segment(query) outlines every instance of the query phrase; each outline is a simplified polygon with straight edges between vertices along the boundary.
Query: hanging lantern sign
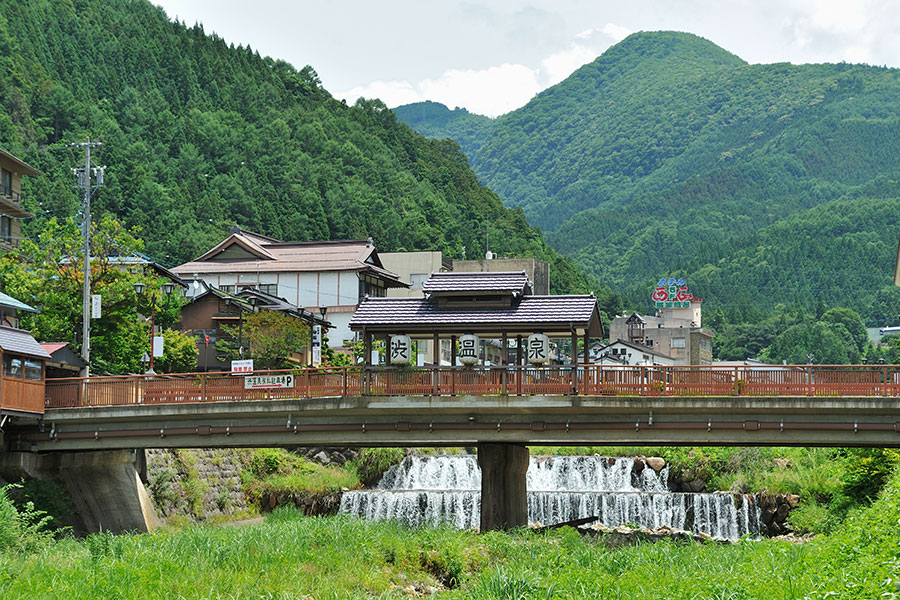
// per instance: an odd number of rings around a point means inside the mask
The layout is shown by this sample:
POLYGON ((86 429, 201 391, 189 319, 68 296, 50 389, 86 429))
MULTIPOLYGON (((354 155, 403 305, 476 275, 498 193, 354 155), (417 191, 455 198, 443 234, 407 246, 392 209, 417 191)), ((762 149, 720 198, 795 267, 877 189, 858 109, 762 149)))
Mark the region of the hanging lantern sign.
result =
POLYGON ((391 337, 390 344, 390 363, 394 365, 406 365, 410 364, 411 358, 411 341, 409 336, 405 335, 396 335, 391 337))
POLYGON ((540 333, 536 333, 529 336, 527 342, 527 354, 529 362, 533 364, 544 364, 548 363, 550 359, 549 346, 549 339, 547 335, 540 333))
POLYGON ((470 334, 464 334, 459 339, 459 352, 458 359, 463 365, 470 366, 476 364, 478 361, 478 343, 479 339, 476 335, 470 334))

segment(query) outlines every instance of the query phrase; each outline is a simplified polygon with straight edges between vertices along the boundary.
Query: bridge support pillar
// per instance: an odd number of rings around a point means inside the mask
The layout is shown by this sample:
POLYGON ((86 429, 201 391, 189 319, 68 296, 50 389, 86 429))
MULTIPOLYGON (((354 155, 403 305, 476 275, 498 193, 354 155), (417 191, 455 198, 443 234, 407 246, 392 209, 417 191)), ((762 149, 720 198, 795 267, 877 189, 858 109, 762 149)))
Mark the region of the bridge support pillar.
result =
POLYGON ((142 481, 138 470, 145 450, 118 450, 110 451, 40 454, 20 452, 0 453, 0 473, 4 478, 14 481, 20 478, 52 479, 65 485, 78 515, 80 534, 102 531, 121 532, 127 531, 146 532, 158 526, 159 520, 149 494, 142 481))
POLYGON ((479 443, 477 451, 478 463, 481 469, 482 486, 481 491, 481 531, 510 529, 527 525, 526 473, 529 463, 529 451, 525 445, 506 443, 479 443))

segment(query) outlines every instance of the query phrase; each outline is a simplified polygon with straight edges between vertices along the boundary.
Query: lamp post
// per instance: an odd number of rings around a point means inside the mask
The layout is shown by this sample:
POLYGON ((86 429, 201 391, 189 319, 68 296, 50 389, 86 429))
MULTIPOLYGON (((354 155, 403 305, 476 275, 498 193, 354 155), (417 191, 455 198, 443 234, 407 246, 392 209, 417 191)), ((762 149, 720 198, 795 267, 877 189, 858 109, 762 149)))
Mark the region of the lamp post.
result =
MULTIPOLYGON (((155 331, 155 311, 158 305, 158 298, 155 292, 151 292, 149 296, 149 306, 151 310, 150 323, 150 336, 149 367, 148 374, 155 374, 154 367, 154 360, 153 343, 155 331)), ((146 285, 142 282, 135 282, 133 286, 138 300, 142 299, 146 285)), ((174 283, 170 282, 166 282, 162 284, 161 289, 167 299, 170 296, 174 288, 174 283)))

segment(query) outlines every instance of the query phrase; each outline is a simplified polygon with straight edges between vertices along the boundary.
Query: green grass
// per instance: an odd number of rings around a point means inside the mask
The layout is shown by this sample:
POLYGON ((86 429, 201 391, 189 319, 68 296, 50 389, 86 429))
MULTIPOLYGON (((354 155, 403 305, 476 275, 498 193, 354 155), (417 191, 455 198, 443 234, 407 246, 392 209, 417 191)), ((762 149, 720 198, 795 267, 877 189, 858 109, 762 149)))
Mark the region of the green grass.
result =
POLYGON ((92 599, 119 598, 255 598, 406 598, 424 595, 452 599, 515 599, 728 600, 897 599, 900 574, 900 475, 895 475, 873 505, 853 511, 839 530, 802 545, 775 540, 748 541, 726 546, 716 544, 688 545, 667 542, 609 549, 568 529, 541 534, 525 531, 479 534, 445 528, 412 530, 393 523, 369 523, 345 517, 308 518, 292 510, 275 510, 261 525, 242 527, 193 526, 133 536, 94 535, 84 540, 47 541, 27 551, 15 549, 0 550, 0 598, 92 599))
POLYGON ((339 467, 322 466, 307 459, 284 450, 275 448, 263 448, 249 451, 244 458, 245 466, 241 474, 242 482, 250 501, 256 501, 265 493, 300 493, 323 494, 338 492, 343 488, 353 489, 360 486, 360 479, 353 470, 339 467))

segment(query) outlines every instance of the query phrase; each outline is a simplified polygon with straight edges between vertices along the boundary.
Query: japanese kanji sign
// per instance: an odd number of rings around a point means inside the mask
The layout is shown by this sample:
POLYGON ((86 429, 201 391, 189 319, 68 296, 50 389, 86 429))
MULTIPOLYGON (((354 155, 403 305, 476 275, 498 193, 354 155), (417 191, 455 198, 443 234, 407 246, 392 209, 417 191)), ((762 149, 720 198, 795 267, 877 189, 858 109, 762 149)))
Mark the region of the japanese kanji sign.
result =
POLYGON ((651 297, 657 308, 689 308, 694 295, 688 292, 686 282, 682 279, 668 278, 661 278, 658 283, 651 297))

